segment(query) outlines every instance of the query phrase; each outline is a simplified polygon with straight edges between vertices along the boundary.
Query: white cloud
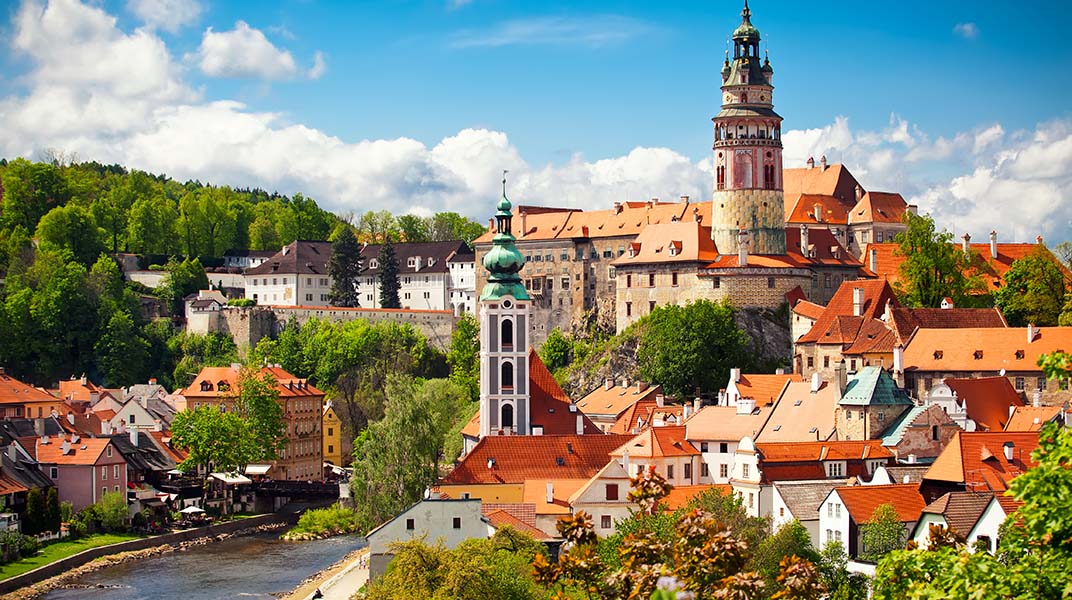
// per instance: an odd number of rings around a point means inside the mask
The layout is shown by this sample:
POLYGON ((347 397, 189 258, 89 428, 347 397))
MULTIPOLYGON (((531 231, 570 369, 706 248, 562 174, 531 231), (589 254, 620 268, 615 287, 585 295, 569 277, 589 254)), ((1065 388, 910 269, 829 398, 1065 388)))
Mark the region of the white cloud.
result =
MULTIPOLYGON (((712 175, 710 156, 696 162, 673 149, 636 147, 620 157, 592 158, 576 154, 562 164, 532 164, 502 131, 465 129, 431 144, 408 138, 346 141, 293 121, 290 115, 256 111, 231 100, 203 101, 184 80, 182 69, 159 38, 145 28, 126 33, 101 9, 69 0, 54 0, 47 6, 27 0, 14 17, 12 48, 32 66, 21 78, 27 91, 0 97, 0 156, 34 156, 39 149, 52 147, 84 158, 166 173, 175 178, 306 193, 333 211, 385 209, 423 214, 451 209, 483 221, 497 197, 502 169, 510 169, 510 197, 520 203, 603 209, 614 201, 689 196, 699 200, 709 198, 712 175)), ((1072 237, 1072 119, 1042 123, 1032 130, 1009 130, 995 122, 951 135, 933 137, 894 114, 885 128, 855 131, 845 116, 823 127, 783 132, 785 167, 801 167, 809 156, 845 163, 867 189, 898 191, 951 230, 983 237, 992 228, 1005 240, 1032 240, 1039 232, 1054 242, 1072 237)))
POLYGON ((603 15, 590 17, 538 17, 505 21, 485 30, 465 30, 457 32, 450 41, 450 46, 457 48, 482 47, 494 47, 514 45, 560 45, 600 47, 622 43, 654 30, 651 25, 631 18, 615 15, 603 15))
POLYGON ((204 8, 200 0, 127 0, 127 9, 144 22, 147 26, 171 32, 175 32, 184 26, 194 24, 202 13, 204 8))
POLYGON ((298 70, 295 60, 289 51, 282 50, 273 45, 261 31, 240 20, 232 31, 216 32, 210 27, 204 32, 200 48, 197 55, 198 65, 202 72, 211 77, 255 78, 269 80, 281 80, 291 78, 297 74, 298 70))
POLYGON ((319 79, 326 72, 327 66, 323 51, 317 51, 314 56, 314 63, 307 73, 307 78, 314 80, 319 79))
POLYGON ((965 22, 961 23, 957 23, 953 28, 953 32, 957 35, 970 40, 977 38, 980 32, 978 26, 973 22, 965 22))

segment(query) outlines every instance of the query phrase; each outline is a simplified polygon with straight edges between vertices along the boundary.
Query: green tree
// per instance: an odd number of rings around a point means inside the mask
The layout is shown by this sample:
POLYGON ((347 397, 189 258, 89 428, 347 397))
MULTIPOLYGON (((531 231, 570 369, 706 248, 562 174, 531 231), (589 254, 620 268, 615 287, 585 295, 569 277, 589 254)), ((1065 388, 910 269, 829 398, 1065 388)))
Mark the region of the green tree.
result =
POLYGON ((379 301, 382 308, 402 308, 399 296, 400 283, 399 278, 399 265, 398 258, 390 238, 387 238, 381 246, 378 260, 379 264, 378 281, 380 289, 379 301))
POLYGON ((782 526, 777 532, 762 540, 755 549, 747 568, 754 570, 760 574, 766 583, 765 590, 770 593, 779 593, 784 587, 778 580, 781 570, 781 561, 788 556, 796 556, 809 561, 814 564, 819 564, 821 557, 812 546, 810 536, 806 528, 799 521, 795 520, 782 526))
POLYGON ((894 237, 898 247, 894 252, 905 258, 899 268, 900 279, 897 285, 897 290, 902 302, 909 306, 938 308, 945 297, 951 297, 957 305, 966 305, 971 295, 983 291, 983 286, 978 277, 972 276, 973 257, 965 254, 961 248, 954 243, 953 234, 947 231, 937 231, 933 218, 926 215, 921 216, 906 212, 904 218, 908 228, 894 237))
POLYGON ((1001 309, 1011 326, 1024 326, 1030 323, 1040 326, 1053 326, 1057 325, 1064 306, 1068 287, 1063 271, 1052 254, 1043 245, 1039 245, 1026 256, 1013 262, 1005 275, 1002 287, 995 292, 994 297, 996 306, 1001 309))
POLYGON ((461 240, 472 246, 472 241, 487 231, 487 226, 462 216, 454 212, 441 212, 434 214, 428 227, 430 241, 442 241, 461 240))
POLYGON ((199 472, 205 476, 214 469, 221 471, 234 471, 257 459, 258 444, 247 421, 234 412, 223 412, 214 406, 203 406, 190 410, 182 411, 176 414, 171 426, 173 445, 188 452, 188 456, 177 467, 184 472, 199 472))
POLYGON ((107 492, 91 508, 91 514, 94 521, 98 523, 104 530, 114 532, 127 531, 129 522, 128 507, 125 492, 107 492))
POLYGON ((173 369, 171 376, 176 386, 184 387, 190 384, 204 366, 225 366, 238 361, 238 349, 229 335, 213 333, 203 335, 181 332, 169 338, 166 344, 171 357, 179 357, 173 369))
POLYGON ((70 204, 65 206, 55 208, 41 218, 36 231, 36 236, 44 248, 58 250, 68 249, 73 255, 74 259, 85 265, 90 265, 95 262, 104 249, 97 226, 91 213, 78 205, 70 204))
POLYGON ((173 201, 158 195, 136 199, 131 207, 127 227, 127 243, 130 251, 151 254, 172 254, 179 251, 177 226, 179 219, 177 207, 173 201))
POLYGON ((571 362, 572 344, 568 338, 564 335, 560 329, 556 327, 549 334, 539 351, 540 357, 547 367, 553 372, 565 367, 571 362))
POLYGON ((45 497, 40 488, 34 487, 28 491, 26 507, 22 526, 23 532, 29 535, 35 535, 45 531, 47 522, 47 510, 45 497))
POLYGON ((866 600, 868 593, 867 579, 862 575, 849 572, 847 567, 848 559, 843 545, 837 541, 830 541, 823 546, 820 559, 817 564, 821 581, 828 592, 830 600, 866 600))
POLYGON ((407 214, 397 217, 397 224, 402 241, 409 243, 430 241, 429 228, 429 221, 426 219, 417 215, 407 214))
POLYGON ((361 249, 351 229, 346 227, 332 244, 332 253, 327 270, 332 280, 332 287, 330 295, 331 306, 348 307, 355 307, 360 306, 358 290, 358 279, 363 267, 363 261, 361 255, 361 249))
POLYGON ((254 368, 246 367, 240 371, 237 387, 236 409, 247 422, 249 430, 256 443, 256 453, 251 459, 261 461, 275 460, 286 445, 286 427, 283 410, 279 403, 280 396, 276 379, 270 372, 261 372, 254 368))
POLYGON ((861 539, 863 550, 861 558, 868 561, 876 562, 891 551, 904 548, 906 535, 905 527, 892 504, 887 503, 876 507, 869 522, 861 525, 861 539))
POLYGON ((671 305, 658 307, 644 319, 637 355, 640 375, 646 380, 659 382, 670 395, 683 397, 696 391, 716 391, 728 378, 730 369, 734 367, 748 367, 751 359, 748 350, 750 337, 736 325, 733 308, 726 304, 700 300, 685 306, 671 305))
POLYGON ((57 488, 53 486, 48 488, 46 495, 46 506, 45 515, 46 515, 44 527, 46 531, 59 532, 61 527, 61 505, 58 496, 58 492, 57 488))
POLYGON ((165 267, 166 275, 163 283, 158 290, 161 297, 167 299, 174 315, 182 315, 184 311, 184 298, 189 295, 208 288, 209 283, 207 275, 199 259, 195 258, 191 259, 187 258, 180 261, 170 259, 165 267))
POLYGON ((475 317, 469 313, 464 313, 457 322, 452 333, 451 342, 447 357, 447 361, 450 367, 450 380, 466 389, 471 400, 477 400, 479 396, 479 325, 475 317))
POLYGON ((99 365, 105 379, 105 384, 114 387, 127 386, 144 380, 144 369, 149 357, 149 347, 147 342, 139 336, 139 330, 130 314, 124 311, 116 311, 112 315, 97 342, 95 347, 99 365))
POLYGON ((29 231, 35 231, 41 218, 52 209, 65 203, 70 197, 66 181, 60 168, 52 164, 34 163, 20 158, 12 161, 3 169, 2 184, 3 193, 0 220, 6 228, 22 227, 29 231))
POLYGON ((399 233, 395 217, 388 211, 375 211, 371 210, 364 213, 359 220, 357 226, 358 237, 361 241, 372 244, 381 243, 390 235, 394 235, 397 239, 399 233))
POLYGON ((288 242, 296 240, 327 240, 332 224, 330 215, 318 207, 315 201, 299 193, 294 195, 286 205, 287 209, 287 217, 283 221, 282 237, 288 242))
POLYGON ((265 215, 261 215, 256 217, 250 226, 249 236, 251 249, 256 250, 274 250, 283 246, 281 239, 271 218, 265 215))

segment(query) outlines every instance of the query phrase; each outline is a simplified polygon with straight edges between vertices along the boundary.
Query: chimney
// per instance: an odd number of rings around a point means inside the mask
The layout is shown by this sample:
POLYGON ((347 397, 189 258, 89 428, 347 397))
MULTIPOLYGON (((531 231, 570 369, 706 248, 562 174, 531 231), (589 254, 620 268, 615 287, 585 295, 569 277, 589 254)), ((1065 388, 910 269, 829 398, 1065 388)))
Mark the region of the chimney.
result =
POLYGON ((15 444, 8 444, 7 451, 8 457, 11 462, 17 462, 17 450, 15 444))
POLYGON ((965 233, 962 237, 962 247, 963 251, 966 256, 970 255, 970 243, 971 237, 969 233, 965 233))
POLYGON ((619 214, 622 212, 623 206, 621 202, 616 201, 613 206, 615 214, 619 214))
POLYGON ((813 216, 816 222, 822 222, 823 218, 822 204, 816 202, 813 206, 813 216))
POLYGON ((623 388, 628 388, 630 383, 629 380, 628 376, 624 377, 623 376, 622 383, 623 384, 621 384, 623 388))
POLYGON ((918 215, 918 205, 912 204, 907 204, 906 209, 907 213, 914 215, 918 215))
POLYGON ((142 396, 141 400, 141 404, 143 408, 147 410, 148 406, 148 396, 147 394, 142 396))
POLYGON ((80 378, 80 384, 84 387, 87 383, 87 378, 85 374, 83 373, 80 378))
POLYGON ((604 388, 605 390, 609 390, 613 388, 614 386, 614 379, 611 377, 607 377, 606 379, 605 377, 604 388))
POLYGON ((917 456, 914 454, 908 454, 907 457, 907 463, 910 464, 916 464, 917 462, 917 456))
POLYGON ((157 379, 155 378, 149 378, 148 381, 148 385, 154 386, 157 385, 157 379))
POLYGON ((817 372, 812 373, 810 389, 811 393, 817 393, 821 386, 823 381, 821 375, 817 372))
POLYGON ((845 393, 847 386, 847 367, 845 359, 841 359, 837 364, 835 368, 837 380, 838 380, 839 400, 845 393))
POLYGON ((656 398, 656 405, 661 408, 665 406, 665 396, 662 394, 657 394, 655 400, 656 398))
POLYGON ((155 419, 154 422, 153 427, 153 431, 155 432, 159 432, 163 431, 162 423, 160 419, 155 419))
POLYGON ((694 414, 699 412, 703 406, 703 402, 701 398, 698 397, 693 400, 693 410, 694 414))
POLYGON ((1043 245, 1043 237, 1042 235, 1038 235, 1037 237, 1036 235, 1036 243, 1039 245, 1043 245))
POLYGON ((495 464, 495 460, 492 456, 487 459, 487 467, 489 470, 493 469, 496 463, 495 464))
POLYGON ((756 402, 754 398, 748 397, 739 397, 737 401, 737 409, 736 414, 743 415, 751 414, 755 408, 756 402))
POLYGON ((584 427, 583 414, 579 412, 576 415, 576 435, 584 435, 584 427))
POLYGON ((628 449, 623 449, 622 467, 628 475, 630 466, 629 457, 629 453, 628 449))
POLYGON ((862 199, 864 195, 864 191, 860 185, 856 185, 855 188, 855 194, 857 201, 861 200, 862 199))
POLYGON ((553 482, 549 481, 546 484, 546 504, 554 504, 554 489, 553 482))
POLYGON ((736 367, 730 369, 730 378, 731 382, 736 383, 740 381, 741 375, 741 369, 736 367))
POLYGON ((91 391, 90 394, 90 404, 91 406, 95 405, 99 402, 100 398, 100 393, 97 391, 91 391))
POLYGON ((680 196, 680 201, 683 203, 688 203, 690 199, 691 198, 687 195, 684 195, 680 196))
POLYGON ((289 246, 286 245, 281 248, 281 253, 285 256, 289 254, 289 246))
POLYGON ((996 260, 998 257, 997 236, 997 232, 994 230, 992 230, 989 235, 990 243, 990 248, 991 258, 996 260))
POLYGON ((495 221, 493 217, 489 217, 488 222, 488 228, 489 232, 493 232, 496 230, 495 221))
POLYGON ((1030 344, 1036 339, 1038 333, 1037 329, 1034 324, 1029 323, 1027 327, 1027 343, 1030 344))
POLYGON ((1004 455, 1007 462, 1013 462, 1015 446, 1013 442, 1009 441, 1003 444, 1004 455))
POLYGON ((800 248, 801 254, 805 257, 809 257, 808 249, 809 245, 809 237, 807 225, 803 224, 800 227, 800 248))
POLYGON ((806 162, 807 168, 810 169, 814 168, 815 164, 815 161, 813 157, 809 157, 806 162))
POLYGON ((523 210, 519 210, 519 225, 520 229, 517 237, 519 238, 523 237, 527 231, 526 224, 526 212, 523 210))
POLYGON ((869 249, 869 267, 872 272, 877 273, 877 249, 873 247, 869 249))
POLYGON ((738 250, 739 266, 747 266, 748 262, 748 249, 749 243, 748 236, 748 232, 742 229, 738 233, 738 250))
MULTIPOLYGON (((903 374, 904 368, 904 349, 902 345, 899 344, 894 347, 893 356, 893 369, 895 374, 903 374)), ((900 381, 898 381, 899 385, 900 381)))
POLYGON ((682 423, 689 419, 691 405, 687 402, 684 402, 682 408, 682 423))
POLYGON ((827 159, 825 155, 822 155, 820 160, 821 170, 824 171, 828 168, 827 159))
POLYGON ((1036 389, 1033 394, 1032 401, 1032 407, 1041 407, 1041 390, 1036 389))
POLYGON ((648 388, 648 384, 638 379, 635 383, 636 392, 637 394, 641 393, 648 388))
POLYGON ((853 287, 853 315, 857 317, 862 316, 864 301, 864 289, 861 287, 853 287))
POLYGON ((33 428, 37 436, 45 436, 44 425, 44 419, 33 419, 33 428))
POLYGON ((132 427, 128 428, 130 442, 136 449, 138 445, 139 429, 132 427))

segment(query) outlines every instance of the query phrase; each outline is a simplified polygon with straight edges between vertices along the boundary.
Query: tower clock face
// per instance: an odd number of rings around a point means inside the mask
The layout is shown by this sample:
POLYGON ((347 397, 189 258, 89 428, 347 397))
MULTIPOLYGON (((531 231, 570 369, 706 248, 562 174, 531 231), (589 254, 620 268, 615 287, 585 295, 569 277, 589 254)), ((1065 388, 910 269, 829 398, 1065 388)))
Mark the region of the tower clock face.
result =
POLYGON ((733 96, 729 93, 725 93, 724 96, 724 101, 725 103, 729 103, 733 100, 733 96))
POLYGON ((759 98, 759 99, 761 102, 765 102, 767 99, 768 98, 764 95, 760 95, 759 98))

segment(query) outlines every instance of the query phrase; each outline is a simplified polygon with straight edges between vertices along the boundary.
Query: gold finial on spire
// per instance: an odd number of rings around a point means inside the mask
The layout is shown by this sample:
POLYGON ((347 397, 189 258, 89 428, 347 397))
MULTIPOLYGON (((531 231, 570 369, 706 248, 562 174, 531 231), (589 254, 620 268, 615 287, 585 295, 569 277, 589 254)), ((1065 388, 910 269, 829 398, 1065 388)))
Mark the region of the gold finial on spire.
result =
POLYGON ((742 11, 741 15, 745 20, 749 19, 751 13, 748 4, 748 0, 744 0, 744 7, 742 11))
POLYGON ((503 189, 503 194, 505 197, 506 193, 506 185, 507 179, 506 175, 507 175, 509 171, 505 169, 503 171, 503 177, 502 181, 503 189))

